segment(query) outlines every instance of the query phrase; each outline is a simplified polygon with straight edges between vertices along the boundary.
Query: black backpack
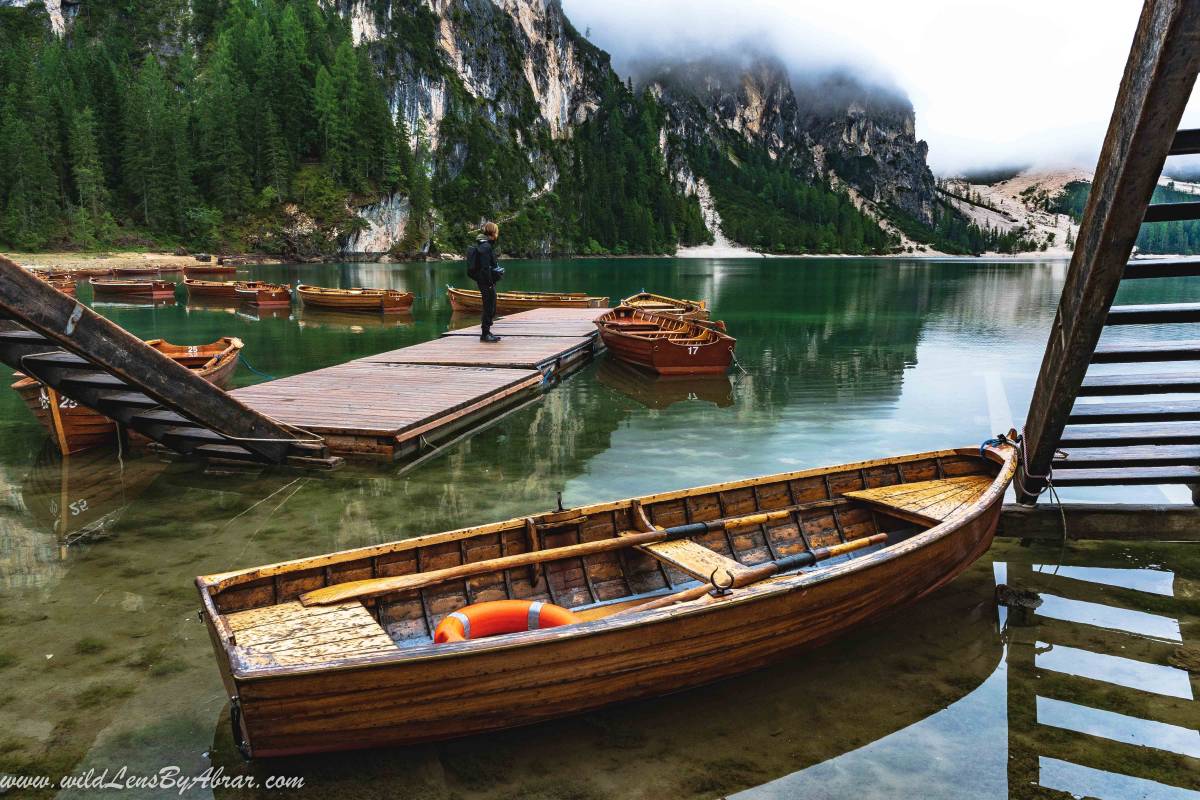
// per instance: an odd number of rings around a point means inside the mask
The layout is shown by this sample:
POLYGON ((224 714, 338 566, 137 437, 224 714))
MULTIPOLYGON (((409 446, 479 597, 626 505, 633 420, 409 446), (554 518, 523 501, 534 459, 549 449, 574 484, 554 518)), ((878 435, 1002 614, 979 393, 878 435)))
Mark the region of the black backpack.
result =
POLYGON ((467 276, 476 281, 480 281, 479 258, 478 244, 472 244, 468 249, 466 254, 467 268, 467 276))

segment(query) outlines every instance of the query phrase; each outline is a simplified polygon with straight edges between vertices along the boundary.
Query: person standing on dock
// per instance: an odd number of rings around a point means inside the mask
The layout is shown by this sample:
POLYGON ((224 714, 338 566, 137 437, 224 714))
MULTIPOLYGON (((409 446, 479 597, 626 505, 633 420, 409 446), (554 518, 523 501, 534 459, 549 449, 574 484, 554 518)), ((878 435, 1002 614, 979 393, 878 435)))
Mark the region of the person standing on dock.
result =
POLYGON ((499 236, 499 226, 493 222, 487 222, 483 226, 476 243, 468 254, 468 274, 476 281, 482 300, 481 342, 498 342, 501 338, 490 333, 496 312, 497 299, 496 284, 503 276, 504 270, 498 265, 495 252, 495 244, 499 236))

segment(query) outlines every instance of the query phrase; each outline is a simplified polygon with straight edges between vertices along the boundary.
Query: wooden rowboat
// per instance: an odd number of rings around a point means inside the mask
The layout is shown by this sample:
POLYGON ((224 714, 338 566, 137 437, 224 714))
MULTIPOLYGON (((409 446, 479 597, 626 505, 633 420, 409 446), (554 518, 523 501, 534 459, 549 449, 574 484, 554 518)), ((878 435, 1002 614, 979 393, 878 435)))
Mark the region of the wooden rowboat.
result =
MULTIPOLYGON (((11 385, 52 438, 63 455, 69 455, 114 442, 117 434, 116 425, 112 420, 96 411, 81 405, 31 377, 16 372, 18 380, 11 385)), ((226 389, 230 384, 238 364, 243 343, 238 338, 226 337, 211 344, 195 346, 174 345, 161 339, 147 340, 147 344, 187 367, 216 386, 226 389)))
POLYGON ((189 265, 183 268, 185 276, 196 274, 198 275, 203 274, 207 275, 220 274, 234 274, 238 271, 236 266, 212 262, 189 265))
POLYGON ((621 305, 631 307, 645 312, 673 317, 678 319, 697 320, 708 320, 710 314, 704 300, 695 300, 677 299, 649 292, 643 291, 622 300, 621 305))
POLYGON ((302 284, 296 287, 296 292, 305 306, 344 311, 360 311, 382 313, 402 313, 411 310, 415 296, 412 292, 401 292, 397 290, 365 288, 337 289, 302 284))
POLYGON ((796 648, 821 644, 865 622, 922 598, 952 580, 990 547, 1006 488, 1016 467, 1016 449, 1002 444, 946 450, 794 472, 575 508, 278 564, 197 578, 202 611, 233 706, 234 737, 247 755, 268 756, 423 742, 512 727, 683 689, 757 668, 796 648), (573 624, 439 644, 430 639, 453 612, 493 600, 536 601, 571 610, 579 620, 573 624))
POLYGON ((736 340, 724 333, 700 322, 657 315, 622 306, 596 319, 601 339, 614 357, 665 375, 723 374, 731 367, 736 340))
MULTIPOLYGON (((531 292, 517 291, 499 291, 497 295, 497 313, 512 313, 541 307, 581 308, 608 308, 609 297, 591 296, 581 293, 531 292)), ((482 312, 482 298, 479 290, 463 289, 447 286, 447 293, 452 310, 477 314, 482 312)))
POLYGON ((91 278, 89 282, 97 296, 119 296, 134 299, 147 299, 156 300, 175 299, 175 283, 168 281, 136 279, 106 278, 91 278))
POLYGON ((112 272, 115 276, 132 277, 148 277, 160 274, 160 268, 156 265, 142 265, 140 266, 120 266, 113 268, 112 272))
POLYGON ((236 282, 235 295, 242 301, 263 308, 281 308, 290 307, 292 299, 290 286, 272 284, 260 281, 236 282))
POLYGON ((76 296, 76 280, 70 273, 62 272, 47 272, 35 271, 35 275, 59 291, 72 297, 76 296))
POLYGON ((237 281, 206 281, 185 277, 183 283, 188 293, 189 298, 230 300, 237 297, 236 289, 237 281))

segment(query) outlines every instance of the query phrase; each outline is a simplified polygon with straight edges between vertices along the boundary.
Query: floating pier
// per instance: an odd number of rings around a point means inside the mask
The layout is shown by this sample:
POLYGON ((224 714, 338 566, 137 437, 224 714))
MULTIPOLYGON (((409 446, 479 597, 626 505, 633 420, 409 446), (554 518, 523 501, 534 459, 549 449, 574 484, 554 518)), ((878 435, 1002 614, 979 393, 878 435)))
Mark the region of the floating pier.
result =
POLYGON ((347 363, 231 391, 236 400, 273 419, 322 437, 332 454, 358 458, 396 460, 419 455, 467 429, 488 422, 538 396, 551 382, 590 361, 602 346, 592 321, 608 309, 546 309, 531 310, 496 320, 493 331, 504 338, 498 343, 479 342, 479 326, 449 331, 439 339, 358 359, 347 363))

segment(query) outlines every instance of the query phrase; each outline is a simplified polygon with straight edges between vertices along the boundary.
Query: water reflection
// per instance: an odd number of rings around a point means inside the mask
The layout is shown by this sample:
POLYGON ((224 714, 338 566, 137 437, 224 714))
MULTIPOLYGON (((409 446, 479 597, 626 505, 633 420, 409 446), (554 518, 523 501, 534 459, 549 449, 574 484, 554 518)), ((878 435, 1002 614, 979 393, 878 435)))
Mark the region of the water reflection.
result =
POLYGON ((323 328, 321 327, 346 329, 355 332, 360 332, 369 328, 392 328, 413 325, 415 320, 411 312, 385 315, 381 314, 344 312, 314 309, 302 306, 299 316, 299 326, 304 327, 323 328))
POLYGON ((728 375, 697 375, 663 376, 640 369, 618 359, 609 356, 603 359, 596 369, 596 378, 601 384, 634 400, 647 408, 661 410, 678 403, 698 401, 710 403, 723 409, 734 404, 733 385, 728 375))

